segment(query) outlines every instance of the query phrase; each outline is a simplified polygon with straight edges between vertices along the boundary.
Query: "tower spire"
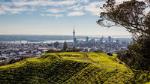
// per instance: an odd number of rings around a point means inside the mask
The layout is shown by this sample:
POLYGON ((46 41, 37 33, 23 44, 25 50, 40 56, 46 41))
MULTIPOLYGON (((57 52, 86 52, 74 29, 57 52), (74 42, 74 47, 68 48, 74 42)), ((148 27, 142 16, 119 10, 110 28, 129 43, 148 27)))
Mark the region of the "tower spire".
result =
POLYGON ((75 29, 73 29, 73 38, 75 38, 75 29))
POLYGON ((73 45, 74 49, 76 46, 76 40, 75 31, 75 27, 74 25, 73 32, 73 45))

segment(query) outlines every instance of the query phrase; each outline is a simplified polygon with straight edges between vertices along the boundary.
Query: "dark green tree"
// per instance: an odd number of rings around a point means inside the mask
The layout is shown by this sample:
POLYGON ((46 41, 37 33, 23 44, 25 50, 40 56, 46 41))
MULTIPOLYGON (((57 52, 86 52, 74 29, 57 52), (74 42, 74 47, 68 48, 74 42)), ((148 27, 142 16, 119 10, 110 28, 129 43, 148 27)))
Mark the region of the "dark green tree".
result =
MULTIPOLYGON (((131 33, 133 36, 133 41, 132 45, 129 46, 129 50, 127 52, 126 50, 126 55, 129 55, 124 57, 128 57, 128 59, 126 58, 124 58, 126 63, 129 65, 133 66, 137 68, 148 69, 150 69, 150 11, 146 10, 149 9, 149 0, 138 1, 138 0, 125 1, 120 4, 116 3, 116 1, 114 0, 107 0, 105 4, 104 4, 102 8, 105 11, 100 13, 100 19, 96 22, 101 25, 110 27, 111 26, 121 26, 131 33), (103 24, 108 22, 109 20, 109 24, 103 24)), ((120 58, 122 58, 121 56, 120 58)))
POLYGON ((68 49, 68 45, 67 42, 64 42, 63 47, 63 51, 66 51, 68 49))
POLYGON ((54 47, 57 48, 58 48, 59 44, 59 42, 54 42, 54 47))

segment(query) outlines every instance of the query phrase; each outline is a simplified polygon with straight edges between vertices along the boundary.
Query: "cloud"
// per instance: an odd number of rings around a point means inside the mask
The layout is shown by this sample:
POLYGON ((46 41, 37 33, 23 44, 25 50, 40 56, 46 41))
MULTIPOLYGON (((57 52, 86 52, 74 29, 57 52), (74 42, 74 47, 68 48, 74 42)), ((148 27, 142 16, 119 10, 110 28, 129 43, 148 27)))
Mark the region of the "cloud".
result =
POLYGON ((18 14, 22 12, 27 10, 27 8, 25 7, 8 7, 4 9, 6 10, 4 11, 9 12, 13 14, 18 14))
POLYGON ((56 6, 63 5, 72 5, 76 3, 76 1, 74 0, 63 0, 59 1, 49 1, 46 3, 44 4, 56 6))
POLYGON ((65 11, 63 9, 59 8, 51 8, 46 11, 48 12, 55 13, 59 13, 65 11))
POLYGON ((70 12, 69 11, 68 16, 81 16, 85 15, 85 13, 81 11, 72 11, 74 12, 70 12))
POLYGON ((4 11, 0 11, 0 15, 4 15, 6 13, 4 11))
POLYGON ((41 14, 41 16, 45 16, 58 17, 63 17, 65 15, 61 14, 41 14))
POLYGON ((59 5, 63 6, 67 6, 75 4, 77 2, 74 0, 60 0, 62 1, 54 0, 21 0, 23 1, 19 0, 14 0, 13 3, 14 5, 21 6, 61 6, 59 5))
POLYGON ((5 11, 3 7, 2 6, 1 4, 0 7, 0 15, 5 14, 5 11))
POLYGON ((19 14, 23 12, 34 12, 38 11, 42 16, 41 12, 42 13, 45 15, 46 14, 44 13, 49 14, 45 16, 54 16, 61 17, 65 15, 63 14, 67 14, 64 16, 82 16, 88 14, 95 15, 99 15, 100 11, 101 11, 99 7, 101 5, 101 1, 103 1, 106 1, 104 0, 98 1, 100 0, 2 0, 4 1, 0 1, 0 7, 1 7, 2 4, 2 8, 0 8, 0 13, 1 14, 19 14))
POLYGON ((89 12, 93 15, 94 15, 98 16, 102 10, 101 11, 100 6, 101 8, 104 2, 94 2, 92 3, 91 3, 86 6, 85 5, 85 10, 89 12))

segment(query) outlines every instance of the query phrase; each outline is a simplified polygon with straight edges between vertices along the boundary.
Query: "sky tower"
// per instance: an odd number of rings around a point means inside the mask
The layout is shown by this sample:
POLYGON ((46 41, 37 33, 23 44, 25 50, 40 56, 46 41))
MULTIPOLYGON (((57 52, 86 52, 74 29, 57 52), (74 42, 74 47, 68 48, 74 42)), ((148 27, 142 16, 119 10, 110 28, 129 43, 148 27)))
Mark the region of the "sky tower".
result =
POLYGON ((75 37, 75 29, 73 29, 73 40, 75 37))
POLYGON ((73 29, 73 46, 75 49, 76 45, 76 38, 75 33, 75 29, 73 29))

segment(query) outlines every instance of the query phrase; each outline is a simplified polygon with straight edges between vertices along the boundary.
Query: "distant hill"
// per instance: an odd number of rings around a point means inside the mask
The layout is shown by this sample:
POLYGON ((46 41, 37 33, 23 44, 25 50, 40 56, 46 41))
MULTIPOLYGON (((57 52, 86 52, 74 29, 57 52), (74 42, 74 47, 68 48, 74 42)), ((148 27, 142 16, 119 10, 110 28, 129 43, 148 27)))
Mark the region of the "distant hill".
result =
POLYGON ((66 52, 62 53, 48 53, 38 58, 29 58, 16 63, 0 67, 0 84, 104 84, 128 84, 137 83, 142 84, 148 82, 149 78, 148 75, 142 72, 136 74, 129 68, 127 66, 117 59, 115 55, 110 57, 104 53, 96 53, 92 52, 88 53, 74 52, 66 52))

